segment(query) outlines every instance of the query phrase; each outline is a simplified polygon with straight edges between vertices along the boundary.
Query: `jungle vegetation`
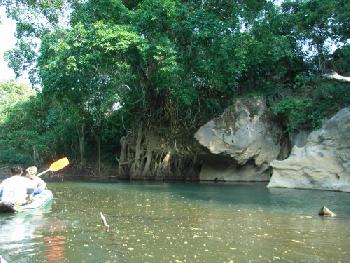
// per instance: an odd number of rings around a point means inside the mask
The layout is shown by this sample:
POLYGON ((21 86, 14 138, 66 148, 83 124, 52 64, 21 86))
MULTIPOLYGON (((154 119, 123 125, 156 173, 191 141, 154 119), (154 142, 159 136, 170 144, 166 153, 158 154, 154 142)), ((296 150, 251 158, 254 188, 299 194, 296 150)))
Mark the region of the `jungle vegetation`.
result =
POLYGON ((350 2, 346 0, 288 0, 284 1, 252 0, 69 0, 38 1, 17 0, 0 0, 0 4, 6 7, 7 14, 16 21, 17 46, 6 54, 8 62, 18 75, 28 71, 36 92, 29 92, 28 88, 12 82, 1 83, 0 134, 0 161, 5 162, 43 163, 67 154, 81 170, 93 163, 96 171, 101 172, 101 162, 119 163, 134 160, 127 168, 138 175, 146 174, 155 160, 160 167, 169 153, 185 155, 191 152, 190 147, 194 132, 211 118, 220 114, 237 97, 260 95, 265 97, 269 107, 284 124, 286 132, 319 127, 323 119, 350 103, 349 84, 325 79, 323 74, 335 71, 344 76, 350 76, 350 2))

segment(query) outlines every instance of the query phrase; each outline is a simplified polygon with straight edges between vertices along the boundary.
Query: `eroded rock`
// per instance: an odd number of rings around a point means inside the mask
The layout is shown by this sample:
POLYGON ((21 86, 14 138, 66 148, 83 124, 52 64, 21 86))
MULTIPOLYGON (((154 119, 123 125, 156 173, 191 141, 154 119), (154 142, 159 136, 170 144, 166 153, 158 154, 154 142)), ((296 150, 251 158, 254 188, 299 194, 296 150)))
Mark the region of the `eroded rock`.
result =
POLYGON ((211 154, 222 156, 230 156, 231 162, 220 168, 210 165, 210 162, 204 162, 200 176, 200 180, 213 180, 217 178, 227 181, 263 181, 269 179, 269 163, 278 157, 281 151, 280 143, 282 136, 282 129, 274 119, 272 115, 267 109, 265 100, 259 96, 251 98, 237 99, 235 103, 224 112, 221 116, 210 121, 204 125, 196 132, 195 137, 201 145, 205 146, 209 150, 211 154))
POLYGON ((303 147, 294 146, 291 153, 290 157, 282 161, 275 160, 270 164, 273 168, 273 174, 268 187, 306 188, 311 189, 333 190, 350 192, 350 110, 346 108, 341 110, 334 116, 323 124, 322 128, 311 133, 308 137, 306 143, 303 147))

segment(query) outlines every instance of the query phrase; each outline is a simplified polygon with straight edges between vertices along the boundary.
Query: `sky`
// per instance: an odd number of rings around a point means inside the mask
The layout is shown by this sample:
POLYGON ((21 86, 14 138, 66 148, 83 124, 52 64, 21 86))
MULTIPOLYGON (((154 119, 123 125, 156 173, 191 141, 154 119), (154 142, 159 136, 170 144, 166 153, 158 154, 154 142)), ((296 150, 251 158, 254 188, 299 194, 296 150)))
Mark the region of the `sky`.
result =
MULTIPOLYGON (((14 21, 6 17, 6 15, 5 8, 0 6, 0 82, 4 82, 3 81, 15 79, 15 75, 12 69, 9 68, 5 60, 4 59, 4 53, 8 50, 14 47, 16 42, 16 39, 14 35, 15 33, 16 26, 14 21)), ((29 84, 30 83, 27 77, 25 76, 19 78, 19 82, 25 83, 29 84)))

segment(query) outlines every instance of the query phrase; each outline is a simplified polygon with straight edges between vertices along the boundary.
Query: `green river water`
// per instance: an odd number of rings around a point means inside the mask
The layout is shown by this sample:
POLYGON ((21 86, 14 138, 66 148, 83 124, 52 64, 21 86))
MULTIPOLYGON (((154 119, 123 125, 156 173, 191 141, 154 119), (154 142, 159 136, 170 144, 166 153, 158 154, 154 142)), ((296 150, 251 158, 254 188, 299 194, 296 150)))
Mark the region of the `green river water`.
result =
POLYGON ((9 262, 175 262, 339 262, 350 262, 350 193, 283 189, 267 189, 264 184, 225 184, 135 183, 97 183, 64 182, 49 184, 49 188, 54 192, 54 199, 51 205, 44 209, 12 215, 0 215, 0 254, 9 262), (336 218, 322 218, 316 214, 324 204, 338 214, 336 218), (109 233, 105 230, 99 212, 104 214, 110 227, 109 233))

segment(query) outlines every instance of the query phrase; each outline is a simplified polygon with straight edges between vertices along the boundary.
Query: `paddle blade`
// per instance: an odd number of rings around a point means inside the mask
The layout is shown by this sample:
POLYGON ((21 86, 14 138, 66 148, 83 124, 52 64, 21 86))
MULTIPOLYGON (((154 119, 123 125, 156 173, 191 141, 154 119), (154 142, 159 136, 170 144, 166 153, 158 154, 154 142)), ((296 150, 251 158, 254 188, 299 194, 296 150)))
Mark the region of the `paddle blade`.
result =
POLYGON ((69 160, 65 157, 65 158, 60 159, 50 165, 49 170, 52 171, 57 171, 62 169, 68 165, 69 164, 69 160))

